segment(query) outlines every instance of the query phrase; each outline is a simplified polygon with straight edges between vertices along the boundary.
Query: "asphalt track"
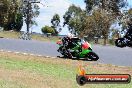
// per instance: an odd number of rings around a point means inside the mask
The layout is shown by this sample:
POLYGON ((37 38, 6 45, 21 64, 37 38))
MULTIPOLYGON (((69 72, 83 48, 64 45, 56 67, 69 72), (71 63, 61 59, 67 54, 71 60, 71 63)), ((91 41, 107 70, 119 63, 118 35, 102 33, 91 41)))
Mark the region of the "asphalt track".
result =
MULTIPOLYGON (((0 49, 13 51, 16 52, 29 53, 33 54, 37 54, 47 56, 51 56, 56 57, 60 55, 57 51, 58 46, 57 46, 55 42, 44 42, 32 40, 32 41, 23 40, 11 39, 7 39, 1 38, 0 41, 0 49)), ((93 45, 93 50, 99 55, 100 59, 99 58, 98 62, 108 64, 110 64, 122 66, 132 66, 132 48, 127 47, 125 48, 120 48, 113 46, 107 46, 97 45, 93 45)))

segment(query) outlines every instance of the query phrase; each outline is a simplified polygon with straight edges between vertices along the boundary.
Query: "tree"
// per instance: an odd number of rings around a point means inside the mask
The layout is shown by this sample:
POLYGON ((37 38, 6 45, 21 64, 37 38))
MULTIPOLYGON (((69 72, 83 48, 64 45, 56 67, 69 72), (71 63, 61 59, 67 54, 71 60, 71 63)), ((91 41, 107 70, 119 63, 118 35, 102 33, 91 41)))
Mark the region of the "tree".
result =
POLYGON ((25 22, 27 26, 27 33, 29 33, 29 28, 33 25, 37 23, 33 20, 33 18, 38 17, 39 13, 40 13, 39 10, 40 9, 38 5, 35 3, 41 3, 36 0, 24 0, 21 5, 21 11, 23 15, 25 22))
POLYGON ((131 8, 128 10, 123 11, 122 15, 120 17, 119 21, 119 25, 122 25, 122 31, 124 31, 130 28, 129 27, 131 24, 132 26, 132 8, 131 8))
POLYGON ((84 12, 81 8, 74 5, 72 5, 68 8, 68 12, 67 10, 63 17, 64 19, 64 24, 63 22, 64 26, 67 25, 68 25, 68 28, 70 32, 76 34, 74 35, 79 34, 80 34, 80 32, 83 28, 83 23, 85 16, 86 16, 85 11, 84 12))
POLYGON ((55 34, 58 35, 59 31, 61 31, 60 24, 60 18, 59 14, 55 14, 51 20, 52 26, 54 29, 55 30, 55 34), (57 30, 58 29, 60 30, 57 30))
POLYGON ((9 9, 8 4, 9 4, 7 0, 1 0, 0 3, 0 11, 1 9, 0 14, 0 25, 2 28, 7 21, 7 17, 8 9, 9 9))
POLYGON ((21 31, 20 30, 23 24, 23 20, 21 19, 23 19, 21 13, 19 13, 19 6, 20 8, 19 2, 21 1, 17 0, 2 0, 0 1, 1 5, 0 3, 0 9, 2 10, 0 14, 0 26, 5 28, 3 29, 8 31, 9 30, 21 31))
POLYGON ((85 18, 84 27, 81 34, 83 35, 87 35, 90 40, 93 39, 95 38, 93 37, 99 37, 104 36, 105 38, 106 39, 108 35, 109 29, 112 23, 113 23, 113 19, 108 16, 104 13, 100 13, 102 12, 98 9, 92 11, 94 12, 90 15, 89 15, 85 18))
POLYGON ((49 33, 54 34, 55 32, 55 31, 52 27, 46 26, 41 28, 42 33, 47 34, 45 33, 49 33))
POLYGON ((13 25, 14 25, 14 30, 19 32, 21 29, 23 25, 23 17, 21 13, 17 13, 15 21, 13 25))
POLYGON ((84 0, 84 1, 86 4, 86 9, 89 14, 94 8, 100 8, 108 11, 112 13, 116 13, 114 14, 119 15, 120 11, 120 9, 126 6, 127 4, 126 0, 84 0))
POLYGON ((6 31, 10 30, 13 30, 19 32, 21 29, 23 25, 23 21, 22 14, 16 13, 16 18, 11 20, 11 21, 4 25, 4 30, 8 30, 6 31))
POLYGON ((97 21, 95 21, 96 23, 94 24, 98 24, 95 26, 100 29, 102 36, 103 34, 104 41, 104 45, 106 45, 106 42, 108 38, 108 35, 109 29, 114 22, 120 15, 121 11, 119 10, 124 7, 125 7, 126 3, 125 0, 84 0, 84 1, 86 4, 86 10, 89 16, 90 15, 92 14, 93 15, 96 17, 100 16, 99 18, 95 19, 97 21), (98 14, 96 13, 95 13, 94 9, 100 11, 98 12, 100 15, 95 15, 93 14, 98 14))
POLYGON ((119 33, 121 32, 117 29, 111 29, 111 35, 112 39, 117 39, 121 36, 120 35, 119 33))
POLYGON ((85 17, 85 19, 83 23, 83 25, 84 25, 82 30, 80 34, 82 37, 85 36, 87 36, 89 41, 93 39, 96 33, 95 32, 95 28, 96 30, 95 25, 96 24, 92 15, 90 16, 85 17))

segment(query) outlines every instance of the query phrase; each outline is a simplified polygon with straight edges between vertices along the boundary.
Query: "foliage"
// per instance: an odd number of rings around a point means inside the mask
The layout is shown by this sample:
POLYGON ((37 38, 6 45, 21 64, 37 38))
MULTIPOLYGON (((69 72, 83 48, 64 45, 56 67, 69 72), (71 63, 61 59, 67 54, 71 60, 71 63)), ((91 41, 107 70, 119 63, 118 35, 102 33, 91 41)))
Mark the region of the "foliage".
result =
POLYGON ((122 31, 124 31, 130 28, 129 27, 131 24, 132 26, 132 8, 131 8, 128 10, 124 11, 120 17, 119 24, 120 25, 122 25, 122 31))
POLYGON ((13 20, 9 23, 5 24, 4 29, 8 31, 8 30, 12 30, 20 32, 19 31, 21 30, 23 23, 23 21, 22 14, 17 13, 16 16, 15 20, 13 20))
POLYGON ((60 18, 59 14, 55 14, 51 20, 52 26, 53 29, 54 27, 55 33, 57 36, 60 31, 61 31, 60 24, 60 18), (58 29, 59 29, 59 30, 58 31, 58 29))
POLYGON ((24 2, 22 2, 21 7, 21 11, 23 15, 25 22, 27 25, 27 32, 29 32, 29 28, 33 25, 37 25, 37 24, 33 19, 33 18, 38 17, 39 13, 40 13, 39 10, 40 9, 38 5, 35 3, 39 3, 38 0, 29 0, 31 1, 27 0, 24 0, 24 2))
POLYGON ((53 28, 48 26, 44 26, 46 27, 42 27, 41 32, 42 30, 42 33, 46 34, 44 33, 49 33, 54 34, 55 32, 53 28))
POLYGON ((0 14, 0 26, 5 28, 3 29, 6 30, 11 30, 20 31, 21 28, 23 24, 22 25, 23 21, 22 18, 21 13, 18 12, 20 5, 19 4, 19 0, 1 0, 0 3, 1 3, 0 6, 1 11, 0 14))
MULTIPOLYGON (((126 6, 126 4, 125 0, 84 0, 84 1, 86 4, 86 10, 88 14, 88 16, 92 16, 92 18, 93 20, 91 21, 95 23, 93 24, 92 22, 92 26, 91 23, 89 28, 92 28, 91 31, 97 30, 94 32, 96 32, 95 34, 99 33, 98 34, 98 35, 103 36, 104 40, 104 44, 105 46, 108 38, 108 36, 109 30, 111 26, 117 19, 121 14, 119 13, 121 13, 120 9, 126 6)), ((86 31, 90 29, 85 29, 86 31)))
MULTIPOLYGON (((11 30, 20 31, 23 24, 23 16, 25 21, 26 21, 27 24, 27 6, 28 4, 26 3, 30 1, 28 0, 1 0, 0 3, 0 10, 1 8, 0 15, 0 26, 4 28, 4 30, 11 30)), ((30 7, 29 14, 29 23, 30 23, 29 27, 30 27, 36 23, 32 20, 33 17, 37 17, 39 14, 38 8, 39 9, 38 5, 34 4, 30 5, 32 6, 28 6, 30 7)), ((29 0, 32 1, 37 1, 35 0, 29 0)))
POLYGON ((52 25, 55 29, 56 28, 59 26, 61 25, 59 25, 60 21, 60 16, 57 14, 55 14, 51 20, 52 25))
POLYGON ((111 33, 112 39, 116 39, 120 37, 119 32, 120 34, 120 31, 116 29, 111 29, 111 33))
POLYGON ((88 13, 92 11, 95 7, 97 8, 101 8, 105 10, 110 11, 112 13, 119 14, 120 12, 120 10, 121 8, 126 6, 127 5, 126 0, 84 0, 84 1, 86 4, 86 9, 88 13))
POLYGON ((71 5, 68 9, 68 11, 66 11, 63 17, 64 19, 64 24, 63 22, 64 26, 67 25, 68 25, 69 30, 70 32, 76 34, 74 35, 79 34, 80 34, 80 32, 83 28, 83 23, 85 16, 86 16, 85 11, 84 12, 81 8, 74 5, 71 5))

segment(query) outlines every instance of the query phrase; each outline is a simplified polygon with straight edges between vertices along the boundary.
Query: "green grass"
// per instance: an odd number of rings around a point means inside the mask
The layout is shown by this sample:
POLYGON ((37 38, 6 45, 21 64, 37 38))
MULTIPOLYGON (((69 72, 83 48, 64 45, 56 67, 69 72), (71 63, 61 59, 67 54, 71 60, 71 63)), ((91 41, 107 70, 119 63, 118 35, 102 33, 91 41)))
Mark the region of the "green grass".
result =
POLYGON ((59 38, 55 36, 53 37, 44 37, 40 35, 32 35, 32 39, 35 40, 43 41, 47 41, 56 42, 58 39, 59 41, 59 38))
POLYGON ((24 70, 32 72, 36 72, 43 75, 49 75, 54 76, 60 78, 72 79, 76 77, 75 76, 74 74, 76 74, 75 71, 76 70, 69 67, 64 66, 66 65, 62 66, 64 65, 55 64, 43 63, 31 61, 25 61, 15 60, 7 58, 3 58, 1 59, 0 60, 0 65, 3 66, 8 69, 14 70, 21 69, 19 70, 24 70))
MULTIPOLYGON (((0 33, 0 37, 8 38, 19 39, 20 33, 18 32, 5 31, 1 31, 0 33)), ((48 37, 50 38, 39 35, 34 35, 33 33, 32 38, 32 40, 45 41, 50 41, 55 42, 60 38, 53 36, 55 37, 48 37)))
POLYGON ((17 32, 5 31, 1 31, 0 33, 0 37, 9 38, 13 38, 18 39, 19 33, 17 32))
MULTIPOLYGON (((41 88, 40 85, 47 86, 49 86, 44 88, 49 88, 49 87, 54 88, 59 88, 60 85, 61 87, 62 88, 132 88, 132 82, 129 84, 87 84, 82 87, 79 86, 76 82, 77 66, 75 66, 76 63, 80 63, 77 61, 68 60, 56 59, 58 60, 47 58, 30 56, 26 56, 7 53, 0 53, 0 83, 0 88, 37 88, 41 88), (21 74, 27 74, 27 77, 21 75, 17 75, 18 73, 16 72, 21 72, 21 74), (25 79, 28 82, 32 81, 31 82, 32 85, 28 84, 25 83, 25 79), (37 75, 38 79, 37 77, 38 83, 36 80, 34 85, 34 80, 37 75), (7 78, 4 76, 1 77, 1 75, 5 75, 4 74, 8 77, 7 78), (10 79, 9 81, 9 78, 10 76, 12 77, 10 79), (4 69, 2 72, 1 69, 4 69), (50 76, 50 81, 48 81, 49 79, 50 76), (13 76, 10 75, 12 75, 13 74, 14 74, 13 76), (41 83, 43 84, 38 84, 41 83), (32 75, 33 73, 33 77, 32 75), (40 79, 39 77, 40 75, 40 79), (58 80, 58 84, 57 82, 58 80), (6 75, 7 74, 9 75, 6 75), (46 78, 43 78, 44 77, 46 78), (41 79, 42 78, 44 79, 41 79), (20 79, 22 80, 19 80, 20 79), (40 81, 41 80, 43 81, 40 81)), ((109 74, 110 73, 124 73, 126 68, 132 71, 132 67, 118 68, 118 66, 113 67, 112 65, 107 65, 97 64, 86 62, 84 62, 84 64, 88 64, 87 68, 87 73, 94 73, 98 74, 105 73, 109 74), (114 71, 113 70, 114 68, 118 69, 114 71), (119 71, 116 71, 120 69, 123 72, 119 71)), ((41 87, 43 88, 45 87, 41 87)))

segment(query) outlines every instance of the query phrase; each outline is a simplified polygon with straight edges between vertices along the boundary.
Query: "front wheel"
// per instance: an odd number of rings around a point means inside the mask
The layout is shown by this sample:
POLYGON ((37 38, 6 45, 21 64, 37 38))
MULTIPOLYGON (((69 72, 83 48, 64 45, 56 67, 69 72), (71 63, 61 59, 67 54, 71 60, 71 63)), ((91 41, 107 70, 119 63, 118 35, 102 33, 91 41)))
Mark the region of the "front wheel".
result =
POLYGON ((95 52, 89 52, 88 54, 88 58, 94 61, 96 61, 100 58, 99 57, 95 52))
POLYGON ((115 41, 115 45, 118 47, 122 47, 121 48, 125 47, 125 45, 123 41, 124 41, 124 38, 120 38, 115 41))

